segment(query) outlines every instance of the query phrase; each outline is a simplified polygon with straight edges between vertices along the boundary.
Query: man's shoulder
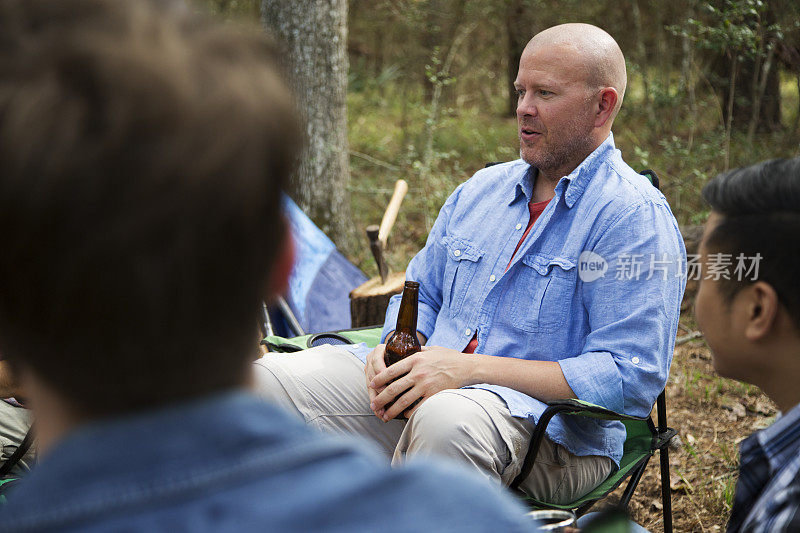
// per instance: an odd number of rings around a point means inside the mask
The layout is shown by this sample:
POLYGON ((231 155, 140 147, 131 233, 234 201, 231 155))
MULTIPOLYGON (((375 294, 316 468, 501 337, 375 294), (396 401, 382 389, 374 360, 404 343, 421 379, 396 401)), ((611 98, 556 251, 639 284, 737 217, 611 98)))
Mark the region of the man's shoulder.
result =
POLYGON ((509 203, 514 197, 515 188, 522 180, 529 167, 522 159, 508 162, 492 164, 475 172, 470 178, 460 184, 451 194, 444 207, 453 208, 462 215, 469 214, 482 216, 484 211, 493 209, 497 206, 509 203))
MULTIPOLYGON (((797 531, 800 527, 800 456, 794 456, 791 460, 787 461, 769 480, 767 484, 760 493, 750 495, 745 505, 743 499, 740 503, 738 491, 742 490, 741 480, 737 487, 737 499, 734 505, 729 526, 729 531, 797 531)), ((740 480, 758 473, 751 472, 752 467, 744 466, 740 472, 740 480)), ((762 463, 758 468, 767 468, 762 463)))
POLYGON ((527 171, 530 165, 522 160, 518 159, 513 161, 497 163, 492 163, 476 172, 466 181, 461 185, 462 193, 475 194, 484 194, 491 191, 498 191, 507 190, 521 180, 521 179, 527 171))
POLYGON ((597 177, 602 179, 592 179, 590 186, 596 194, 606 198, 608 202, 618 204, 621 208, 648 203, 666 204, 666 199, 663 194, 650 180, 647 176, 634 169, 624 161, 619 151, 615 151, 601 163, 597 171, 597 177))

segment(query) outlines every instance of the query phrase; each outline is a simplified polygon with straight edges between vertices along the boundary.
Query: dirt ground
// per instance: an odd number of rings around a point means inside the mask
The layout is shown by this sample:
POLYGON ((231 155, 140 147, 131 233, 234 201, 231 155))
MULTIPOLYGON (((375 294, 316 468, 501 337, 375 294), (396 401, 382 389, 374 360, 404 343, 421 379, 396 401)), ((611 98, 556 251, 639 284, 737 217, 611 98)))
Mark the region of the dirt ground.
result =
MULTIPOLYGON (((713 369, 710 350, 701 338, 676 347, 667 390, 668 425, 678 430, 678 437, 673 440, 670 452, 670 463, 674 532, 712 532, 725 531, 734 495, 738 464, 738 444, 755 431, 773 423, 777 411, 775 406, 757 387, 717 377, 713 369)), ((663 531, 659 460, 657 454, 650 462, 630 505, 631 518, 653 532, 663 531)), ((597 506, 601 508, 618 499, 622 492, 622 487, 597 506)), ((693 330, 692 324, 684 324, 679 336, 693 330)))

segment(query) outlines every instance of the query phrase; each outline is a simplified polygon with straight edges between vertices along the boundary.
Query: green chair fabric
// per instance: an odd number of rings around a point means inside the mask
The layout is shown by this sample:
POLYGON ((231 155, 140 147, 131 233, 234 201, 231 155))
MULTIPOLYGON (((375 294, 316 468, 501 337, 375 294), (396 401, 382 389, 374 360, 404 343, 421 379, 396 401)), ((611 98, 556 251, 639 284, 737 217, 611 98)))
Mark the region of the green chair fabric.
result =
MULTIPOLYGON (((541 501, 530 497, 526 498, 530 505, 537 508, 549 508, 578 510, 580 515, 598 501, 614 490, 624 481, 635 473, 641 472, 628 492, 632 495, 633 490, 649 460, 661 447, 666 446, 675 432, 669 429, 665 434, 661 435, 650 418, 641 419, 617 413, 587 402, 573 399, 547 403, 550 409, 557 408, 560 415, 577 416, 585 416, 610 420, 619 420, 624 424, 627 433, 619 469, 611 474, 604 482, 582 498, 564 505, 559 505, 541 501)), ((627 499, 622 506, 627 507, 627 499)))

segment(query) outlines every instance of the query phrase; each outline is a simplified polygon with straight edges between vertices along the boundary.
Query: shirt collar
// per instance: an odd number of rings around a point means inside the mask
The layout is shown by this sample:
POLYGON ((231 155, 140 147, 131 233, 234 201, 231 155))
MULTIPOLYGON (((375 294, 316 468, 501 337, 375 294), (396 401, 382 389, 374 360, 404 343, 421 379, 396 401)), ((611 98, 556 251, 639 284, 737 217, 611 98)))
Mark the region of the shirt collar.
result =
POLYGON ((780 469, 791 458, 795 456, 800 446, 800 403, 781 416, 770 426, 756 433, 742 443, 742 456, 750 455, 760 452, 765 456, 773 473, 780 469))
MULTIPOLYGON (((615 148, 613 133, 609 133, 608 137, 568 175, 561 178, 555 188, 556 197, 564 193, 565 202, 568 208, 572 208, 582 195, 598 168, 613 152, 615 148)), ((529 165, 519 176, 515 184, 514 191, 509 204, 513 203, 520 195, 524 195, 529 203, 532 197, 534 180, 538 171, 535 167, 529 165)))
POLYGON ((538 170, 534 167, 530 165, 525 165, 519 174, 515 183, 515 185, 509 199, 509 205, 515 202, 520 196, 525 196, 526 202, 530 202, 533 192, 533 185, 536 174, 538 170))

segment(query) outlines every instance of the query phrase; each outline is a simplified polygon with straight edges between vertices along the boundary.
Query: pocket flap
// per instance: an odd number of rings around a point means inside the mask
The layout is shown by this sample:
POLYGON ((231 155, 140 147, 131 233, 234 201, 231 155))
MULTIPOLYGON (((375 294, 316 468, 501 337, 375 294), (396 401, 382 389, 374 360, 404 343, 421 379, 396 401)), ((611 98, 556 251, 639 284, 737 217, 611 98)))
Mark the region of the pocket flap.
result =
POLYGON ((575 263, 567 258, 563 257, 557 257, 544 254, 539 253, 535 254, 528 254, 522 258, 522 262, 535 270, 541 275, 546 276, 551 272, 552 268, 557 266, 562 271, 567 272, 575 268, 575 263))
POLYGON ((477 261, 484 255, 484 251, 478 248, 468 240, 453 236, 446 236, 442 238, 447 249, 448 257, 456 261, 466 260, 473 261, 477 261))

